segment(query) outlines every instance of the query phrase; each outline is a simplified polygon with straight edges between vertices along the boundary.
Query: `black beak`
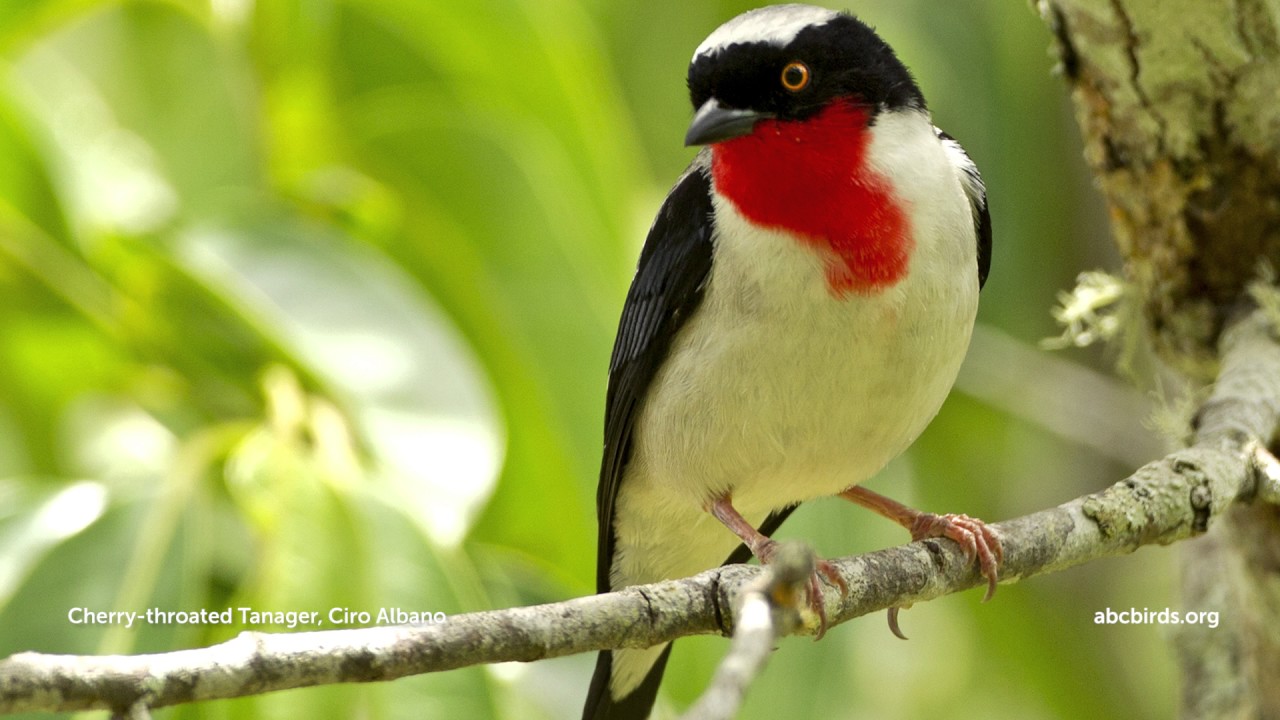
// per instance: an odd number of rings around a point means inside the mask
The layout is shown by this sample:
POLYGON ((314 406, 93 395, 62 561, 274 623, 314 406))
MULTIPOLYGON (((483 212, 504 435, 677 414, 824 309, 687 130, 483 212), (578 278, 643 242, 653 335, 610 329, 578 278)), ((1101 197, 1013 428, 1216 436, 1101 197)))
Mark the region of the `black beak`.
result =
POLYGON ((759 120, 773 117, 772 113, 765 113, 747 109, 736 109, 724 107, 716 98, 710 98, 698 109, 688 129, 685 139, 685 146, 704 145, 722 141, 750 133, 759 120))

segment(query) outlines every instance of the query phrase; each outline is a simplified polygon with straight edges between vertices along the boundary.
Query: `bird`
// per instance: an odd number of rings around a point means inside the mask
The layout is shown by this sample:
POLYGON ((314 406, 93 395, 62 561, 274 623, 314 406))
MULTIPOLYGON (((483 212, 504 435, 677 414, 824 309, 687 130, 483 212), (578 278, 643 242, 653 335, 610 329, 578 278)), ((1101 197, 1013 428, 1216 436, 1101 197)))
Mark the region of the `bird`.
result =
MULTIPOLYGON (((622 311, 608 371, 603 452, 598 489, 598 593, 679 577, 754 557, 768 564, 777 546, 770 536, 801 502, 839 495, 909 528, 913 538, 944 537, 957 541, 994 590, 1002 554, 998 532, 973 517, 920 512, 859 486, 915 441, 942 406, 965 356, 991 260, 991 225, 984 183, 974 163, 955 139, 934 126, 920 88, 889 45, 855 15, 797 3, 752 9, 720 25, 695 49, 686 79, 694 113, 683 142, 701 148, 666 197, 646 237, 622 311)), ((642 720, 653 706, 671 646, 601 651, 586 698, 583 720, 642 720)), ((809 584, 809 602, 825 631, 820 581, 845 587, 831 564, 821 559, 809 584)), ((899 635, 895 610, 889 625, 899 635)))

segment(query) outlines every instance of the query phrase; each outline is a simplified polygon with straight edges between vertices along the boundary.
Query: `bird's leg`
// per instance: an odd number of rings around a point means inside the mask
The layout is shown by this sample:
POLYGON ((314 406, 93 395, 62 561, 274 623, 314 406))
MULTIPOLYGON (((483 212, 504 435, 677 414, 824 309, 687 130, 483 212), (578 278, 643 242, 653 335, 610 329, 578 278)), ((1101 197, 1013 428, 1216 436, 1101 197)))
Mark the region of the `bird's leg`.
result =
MULTIPOLYGON (((972 562, 977 559, 982 575, 989 581, 984 603, 992 597, 997 587, 999 565, 1003 558, 1003 552, 998 533, 983 521, 960 514, 939 515, 916 510, 870 490, 855 486, 840 493, 842 497, 893 521, 910 531, 913 541, 929 538, 946 537, 958 543, 968 561, 972 562)), ((900 608, 890 608, 889 613, 890 629, 899 637, 905 639, 898 626, 897 615, 900 608)))
MULTIPOLYGON (((726 494, 715 499, 706 506, 707 511, 741 539, 762 564, 769 564, 777 549, 777 542, 761 533, 734 508, 730 496, 726 494)), ((847 593, 849 588, 832 563, 817 557, 814 572, 809 579, 808 588, 810 608, 819 617, 819 628, 815 640, 820 639, 825 633, 827 626, 827 619, 819 582, 819 574, 831 584, 839 588, 843 598, 847 593)))

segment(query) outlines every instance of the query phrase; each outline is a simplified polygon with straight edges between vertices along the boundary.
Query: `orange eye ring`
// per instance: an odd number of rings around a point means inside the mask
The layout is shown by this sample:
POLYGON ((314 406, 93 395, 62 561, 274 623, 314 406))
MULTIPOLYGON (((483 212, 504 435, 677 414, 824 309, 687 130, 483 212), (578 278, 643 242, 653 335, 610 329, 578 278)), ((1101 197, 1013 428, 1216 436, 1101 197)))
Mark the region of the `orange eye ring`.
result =
POLYGON ((811 78, 809 67, 805 63, 798 61, 794 61, 787 64, 783 69, 781 75, 781 84, 787 90, 793 92, 798 92, 808 86, 811 78))

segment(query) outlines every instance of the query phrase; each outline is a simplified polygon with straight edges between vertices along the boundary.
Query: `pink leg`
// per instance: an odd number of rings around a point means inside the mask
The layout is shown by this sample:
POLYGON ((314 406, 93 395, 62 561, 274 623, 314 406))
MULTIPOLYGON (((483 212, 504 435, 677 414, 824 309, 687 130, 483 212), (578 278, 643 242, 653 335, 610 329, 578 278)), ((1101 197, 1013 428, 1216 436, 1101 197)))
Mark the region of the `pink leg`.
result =
MULTIPOLYGON (((989 582, 984 602, 992 598, 997 586, 999 565, 1003 558, 1003 551, 997 532, 983 521, 963 515, 951 514, 939 515, 916 510, 875 492, 856 486, 841 492, 842 497, 877 513, 901 525, 910 531, 913 541, 929 538, 947 537, 959 544, 967 559, 972 563, 976 558, 982 574, 989 582)), ((895 636, 904 637, 897 626, 897 608, 891 608, 889 622, 895 636)))
MULTIPOLYGON (((754 526, 743 518, 733 506, 728 494, 710 502, 706 509, 717 519, 742 540, 762 564, 768 564, 776 552, 777 542, 759 532, 754 526)), ((827 620, 819 583, 819 573, 830 583, 838 587, 843 597, 848 591, 848 587, 832 564, 822 559, 817 559, 814 573, 809 580, 808 587, 810 607, 819 618, 819 629, 815 639, 821 639, 827 629, 827 620)))

